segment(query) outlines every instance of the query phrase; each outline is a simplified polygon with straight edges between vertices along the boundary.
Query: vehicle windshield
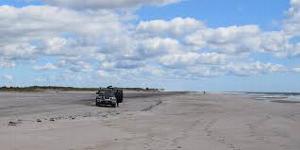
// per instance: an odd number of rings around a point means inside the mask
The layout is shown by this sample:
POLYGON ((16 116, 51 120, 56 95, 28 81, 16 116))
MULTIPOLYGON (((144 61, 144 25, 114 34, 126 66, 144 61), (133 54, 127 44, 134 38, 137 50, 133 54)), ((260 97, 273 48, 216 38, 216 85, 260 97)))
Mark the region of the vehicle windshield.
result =
POLYGON ((99 91, 98 94, 100 96, 106 99, 110 99, 109 98, 114 96, 114 92, 111 90, 101 90, 103 91, 99 91))
POLYGON ((114 92, 110 90, 106 90, 105 92, 104 90, 104 97, 107 99, 114 96, 113 93, 114 92))

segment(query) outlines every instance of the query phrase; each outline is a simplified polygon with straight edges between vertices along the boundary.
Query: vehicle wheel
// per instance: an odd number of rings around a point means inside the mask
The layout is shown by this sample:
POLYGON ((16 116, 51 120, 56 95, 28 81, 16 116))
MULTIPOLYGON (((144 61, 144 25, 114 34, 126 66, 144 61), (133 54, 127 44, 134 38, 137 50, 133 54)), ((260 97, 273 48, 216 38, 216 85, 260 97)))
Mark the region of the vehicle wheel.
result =
POLYGON ((117 105, 116 104, 112 104, 112 107, 116 108, 117 105))
POLYGON ((96 102, 96 106, 101 107, 103 107, 103 104, 100 102, 96 102))

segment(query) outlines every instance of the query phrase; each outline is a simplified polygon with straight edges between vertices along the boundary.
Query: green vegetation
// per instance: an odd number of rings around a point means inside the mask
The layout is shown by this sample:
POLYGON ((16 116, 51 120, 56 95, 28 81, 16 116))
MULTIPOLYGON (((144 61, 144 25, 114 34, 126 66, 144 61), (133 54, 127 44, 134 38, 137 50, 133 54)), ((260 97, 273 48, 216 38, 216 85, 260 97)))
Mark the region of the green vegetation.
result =
MULTIPOLYGON (((0 87, 0 92, 41 92, 49 90, 58 91, 96 91, 100 88, 87 88, 69 87, 51 86, 39 86, 21 87, 7 87, 3 86, 5 87, 0 87)), ((119 88, 125 90, 142 91, 159 91, 159 89, 149 88, 119 88)))
POLYGON ((95 91, 99 88, 82 88, 70 87, 66 87, 50 86, 32 86, 28 87, 2 87, 1 86, 0 91, 5 92, 40 92, 48 90, 59 91, 95 91))

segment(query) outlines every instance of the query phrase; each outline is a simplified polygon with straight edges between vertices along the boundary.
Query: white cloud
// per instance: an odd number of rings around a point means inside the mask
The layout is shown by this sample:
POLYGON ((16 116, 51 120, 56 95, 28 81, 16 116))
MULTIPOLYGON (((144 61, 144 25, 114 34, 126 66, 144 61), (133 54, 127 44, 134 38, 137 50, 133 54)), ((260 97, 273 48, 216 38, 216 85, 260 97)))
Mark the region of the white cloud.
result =
POLYGON ((267 73, 283 72, 288 70, 284 67, 285 66, 279 64, 263 63, 256 61, 258 62, 250 63, 230 63, 223 67, 222 69, 227 70, 225 71, 236 75, 247 76, 260 74, 267 73))
POLYGON ((58 37, 54 37, 49 39, 45 42, 45 46, 46 48, 45 53, 50 54, 58 54, 62 52, 65 48, 64 48, 67 44, 68 41, 64 38, 58 37))
POLYGON ((0 53, 2 56, 2 57, 19 58, 23 58, 32 57, 32 56, 37 50, 35 46, 31 45, 28 43, 7 43, 7 45, 0 46, 0 53))
POLYGON ((300 67, 296 67, 292 69, 294 72, 300 73, 300 67))
POLYGON ((135 61, 125 60, 123 61, 117 61, 114 66, 115 68, 120 69, 132 69, 137 68, 143 65, 143 63, 141 62, 135 61))
POLYGON ((93 68, 89 63, 82 61, 77 61, 79 62, 75 61, 77 62, 73 62, 71 68, 69 69, 75 72, 89 72, 93 70, 93 68))
POLYGON ((207 26, 200 20, 193 18, 183 18, 177 17, 170 20, 155 20, 141 21, 135 25, 128 14, 121 13, 113 9, 102 9, 106 8, 126 8, 144 5, 161 5, 176 2, 176 0, 151 0, 147 1, 129 0, 113 0, 109 1, 99 0, 82 1, 76 0, 48 0, 51 5, 39 6, 28 6, 19 8, 11 6, 0 6, 0 34, 4 36, 0 40, 0 67, 14 67, 17 60, 36 59, 43 60, 44 57, 52 57, 53 61, 62 60, 58 62, 50 62, 44 65, 35 65, 34 70, 49 70, 60 69, 75 76, 80 73, 87 74, 96 74, 107 78, 114 74, 117 79, 119 76, 135 78, 148 76, 175 77, 187 78, 217 76, 228 74, 243 75, 253 75, 267 73, 281 72, 287 70, 283 65, 258 62, 248 54, 256 54, 265 53, 280 56, 300 56, 300 44, 290 42, 292 32, 296 34, 298 23, 299 1, 292 0, 292 7, 289 11, 290 15, 286 22, 285 29, 278 31, 264 31, 257 25, 232 26, 212 28, 207 26), (76 9, 92 9, 84 11, 76 9))
POLYGON ((7 75, 2 75, 2 79, 6 81, 12 81, 13 80, 13 76, 11 75, 5 74, 7 75))
POLYGON ((50 63, 47 63, 47 64, 40 66, 34 66, 33 69, 35 70, 42 71, 46 71, 58 69, 56 68, 58 67, 50 63))
POLYGON ((61 69, 63 68, 68 70, 72 72, 72 73, 81 72, 90 72, 94 70, 92 65, 86 61, 82 60, 78 58, 67 58, 69 59, 64 59, 60 61, 55 65, 56 67, 61 69))
POLYGON ((141 39, 140 49, 144 56, 151 57, 155 56, 176 53, 180 52, 183 47, 176 39, 166 38, 161 38, 157 37, 153 38, 150 38, 142 40, 141 39))
POLYGON ((164 20, 158 20, 144 21, 140 22, 137 26, 137 30, 140 32, 145 33, 151 35, 162 36, 160 35, 167 36, 182 36, 193 32, 196 31, 196 30, 204 27, 204 24, 200 21, 193 18, 182 18, 178 17, 168 21, 164 20))
POLYGON ((90 50, 91 47, 97 47, 96 49, 103 49, 99 46, 101 42, 109 44, 113 43, 117 40, 121 42, 127 32, 126 25, 122 23, 122 19, 119 15, 112 11, 103 10, 90 12, 79 12, 71 10, 48 6, 30 6, 19 8, 8 6, 0 6, 0 35, 7 35, 0 39, 0 54, 10 57, 34 56, 38 53, 39 54, 43 53, 50 54, 70 54, 77 55, 82 54, 80 49, 90 50), (74 50, 74 48, 78 49, 80 50, 74 50))
POLYGON ((288 11, 288 17, 285 21, 284 26, 285 32, 286 32, 290 35, 300 35, 300 1, 298 0, 290 0, 290 6, 291 6, 288 11))
POLYGON ((182 53, 166 55, 162 57, 161 57, 160 61, 162 64, 162 65, 173 68, 179 68, 181 67, 194 65, 201 64, 220 64, 225 63, 228 58, 227 56, 223 54, 213 53, 201 53, 190 52, 186 53, 182 53))
POLYGON ((16 65, 13 61, 5 59, 1 59, 1 56, 0 59, 0 68, 12 68, 16 66, 16 65))
POLYGON ((172 72, 173 76, 177 77, 178 78, 185 78, 189 79, 207 77, 211 77, 227 75, 244 76, 250 76, 262 74, 279 73, 289 71, 285 67, 279 64, 264 63, 260 62, 256 61, 258 62, 234 62, 236 63, 230 62, 225 64, 219 65, 213 65, 193 64, 187 65, 182 68, 177 67, 171 68, 172 69, 168 72, 172 72))
POLYGON ((281 57, 294 56, 298 53, 297 49, 297 44, 291 43, 290 41, 292 37, 284 31, 263 31, 256 25, 230 26, 226 27, 210 28, 206 26, 199 20, 191 18, 175 18, 171 20, 161 20, 143 21, 139 23, 137 27, 137 31, 145 37, 157 38, 158 37, 163 38, 173 38, 185 44, 185 49, 205 51, 220 52, 230 54, 253 53, 260 53, 265 52, 281 57))
POLYGON ((260 41, 260 49, 269 52, 277 52, 281 53, 286 51, 290 48, 291 44, 289 42, 289 38, 284 32, 280 31, 275 31, 273 32, 268 32, 262 33, 260 41))
POLYGON ((291 52, 293 56, 300 56, 300 42, 296 44, 294 44, 292 49, 294 50, 291 52))
POLYGON ((260 39, 260 30, 258 26, 252 25, 248 25, 244 26, 238 26, 222 27, 214 29, 212 28, 206 28, 199 30, 196 32, 186 37, 186 43, 194 45, 200 48, 206 48, 214 50, 221 51, 225 53, 238 53, 245 52, 254 51, 259 49, 260 39))
POLYGON ((79 9, 104 9, 121 8, 125 8, 136 7, 144 5, 155 5, 159 6, 173 3, 178 2, 180 1, 178 0, 42 0, 51 5, 52 5, 65 7, 79 9))
POLYGON ((224 70, 221 69, 217 66, 206 66, 200 65, 202 66, 190 66, 187 68, 188 74, 188 76, 186 77, 191 78, 208 77, 212 77, 224 75, 225 74, 224 70))

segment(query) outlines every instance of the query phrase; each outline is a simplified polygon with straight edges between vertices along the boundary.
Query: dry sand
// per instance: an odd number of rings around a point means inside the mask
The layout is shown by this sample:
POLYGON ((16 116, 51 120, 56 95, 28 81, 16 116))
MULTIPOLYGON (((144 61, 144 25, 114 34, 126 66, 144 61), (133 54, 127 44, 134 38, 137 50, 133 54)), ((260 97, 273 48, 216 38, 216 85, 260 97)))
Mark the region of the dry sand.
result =
POLYGON ((254 100, 249 97, 240 95, 212 94, 203 95, 199 93, 148 93, 126 92, 125 104, 121 104, 119 108, 102 108, 93 106, 94 94, 85 92, 49 92, 45 93, 0 93, 0 150, 7 150, 120 150, 197 150, 201 149, 206 150, 300 150, 300 104, 267 102, 254 100))

